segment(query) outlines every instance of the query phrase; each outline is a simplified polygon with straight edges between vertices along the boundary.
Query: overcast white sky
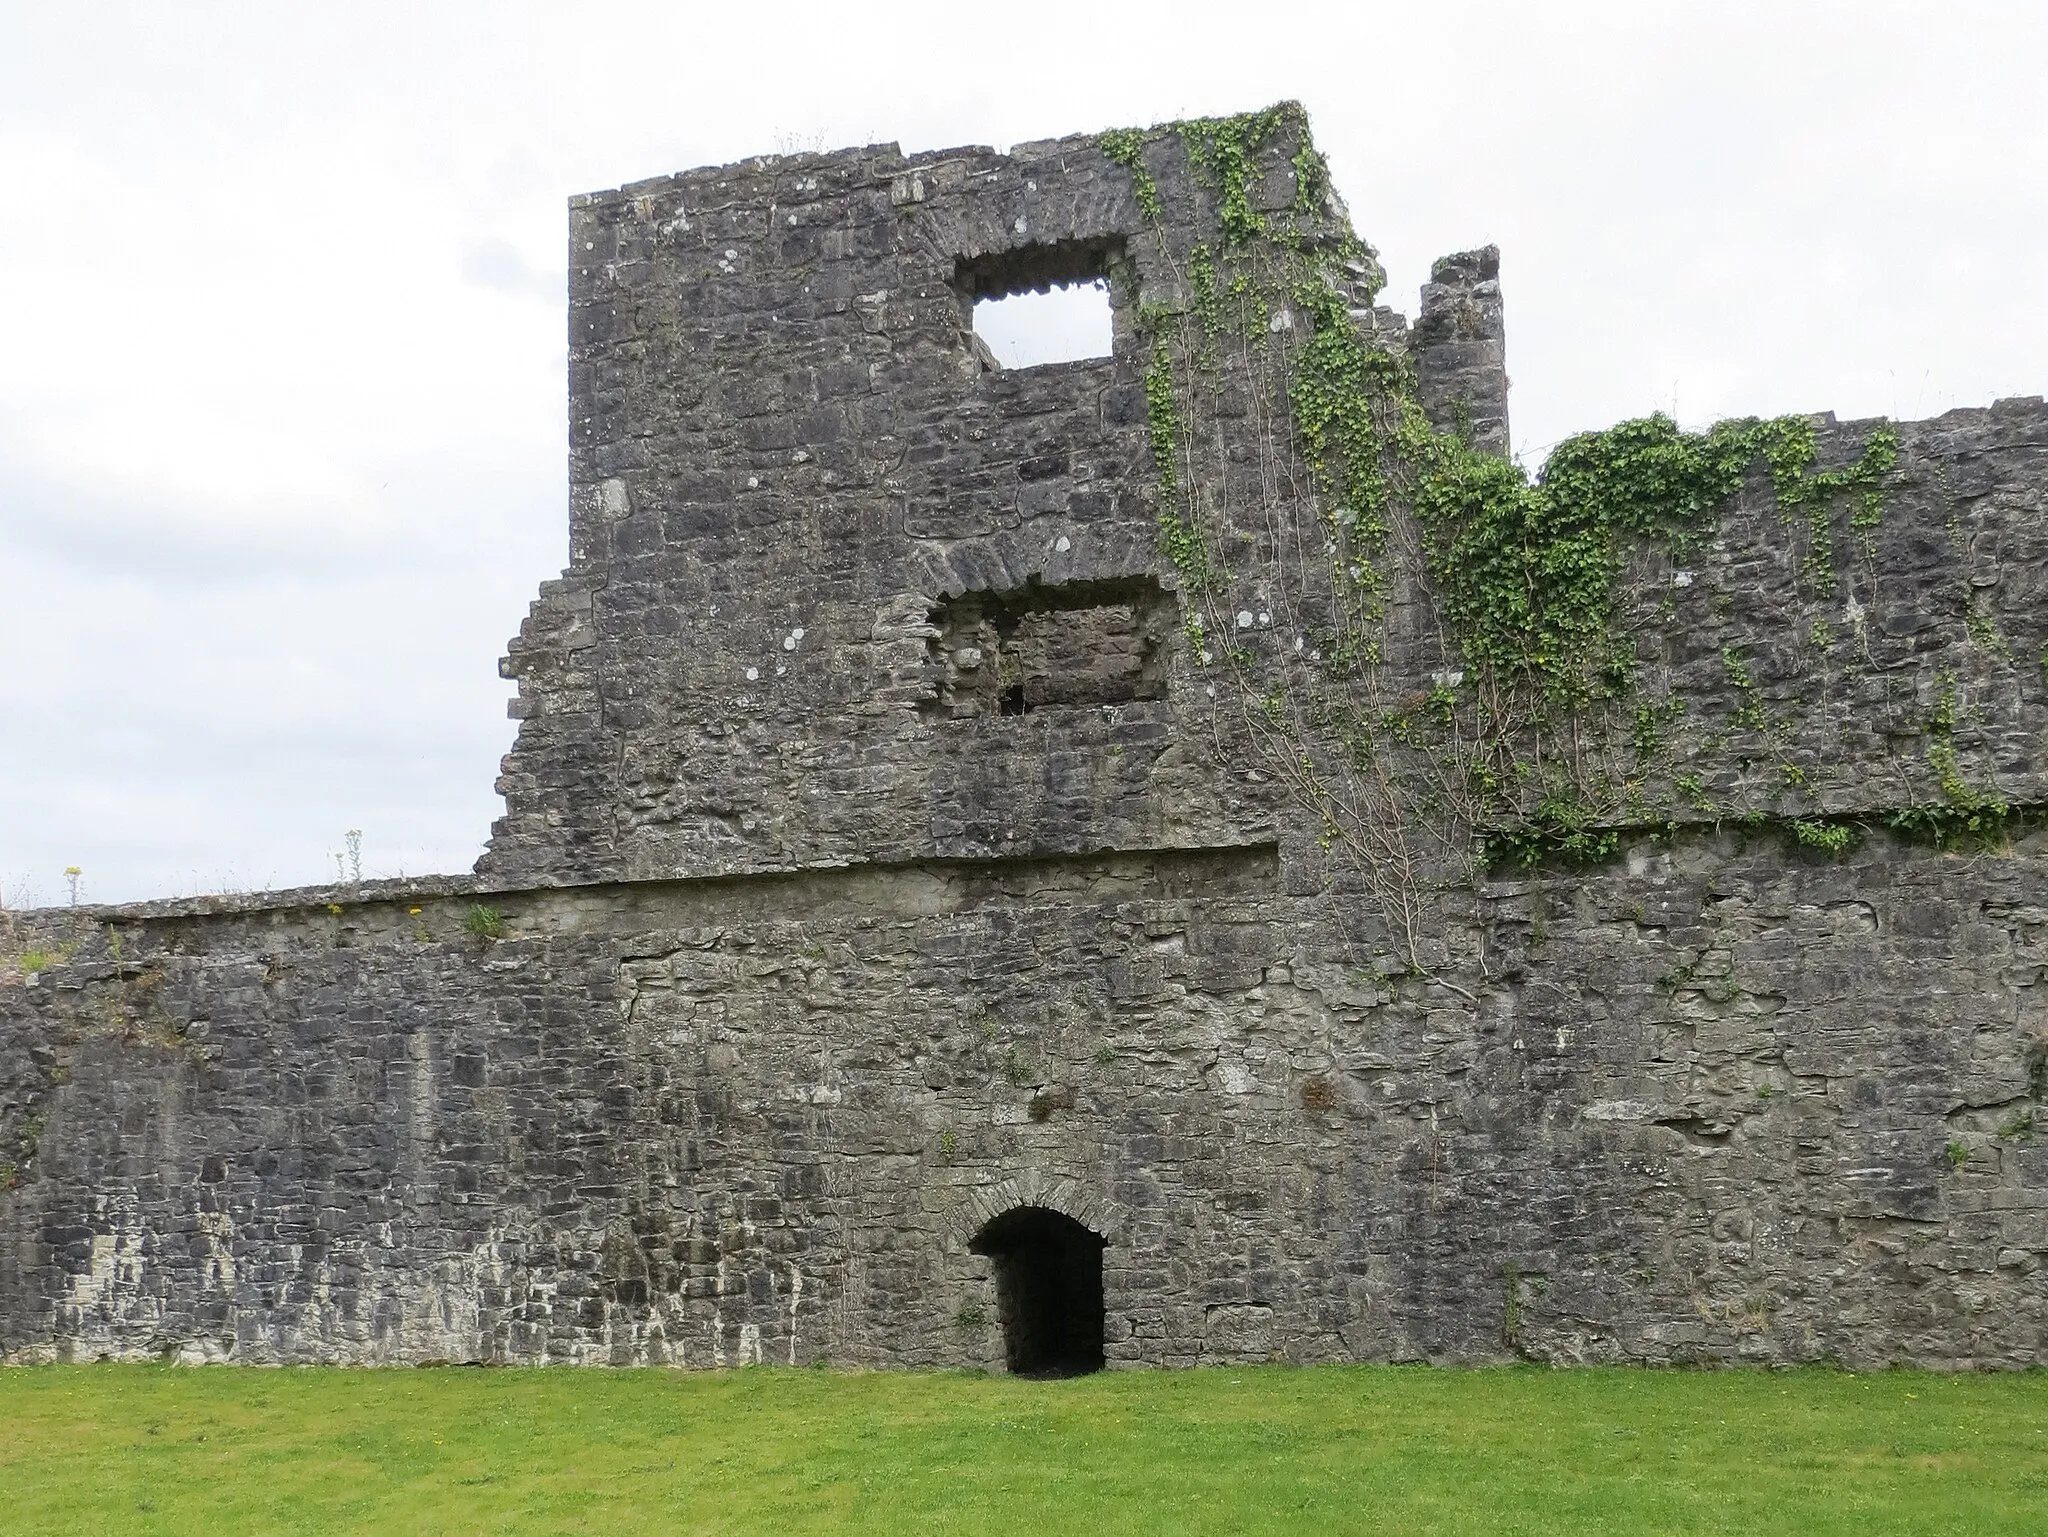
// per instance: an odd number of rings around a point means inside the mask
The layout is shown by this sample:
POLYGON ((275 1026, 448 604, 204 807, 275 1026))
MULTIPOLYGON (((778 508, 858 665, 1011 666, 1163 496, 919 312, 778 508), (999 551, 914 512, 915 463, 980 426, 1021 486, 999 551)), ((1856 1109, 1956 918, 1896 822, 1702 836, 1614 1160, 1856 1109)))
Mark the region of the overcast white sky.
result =
POLYGON ((495 663, 537 584, 565 560, 563 202, 571 193, 760 152, 897 139, 908 150, 1025 139, 1304 100, 1361 232, 1380 248, 1405 311, 1434 256, 1494 240, 1502 247, 1516 443, 1533 464, 1557 437, 1661 407, 1690 422, 1795 409, 1914 416, 2048 389, 2048 7, 2035 0, 1375 4, 856 5, 108 4, 0 0, 0 898, 60 902, 73 864, 91 901, 331 879, 347 828, 362 828, 366 874, 467 869, 500 808, 490 784, 511 737, 495 663))

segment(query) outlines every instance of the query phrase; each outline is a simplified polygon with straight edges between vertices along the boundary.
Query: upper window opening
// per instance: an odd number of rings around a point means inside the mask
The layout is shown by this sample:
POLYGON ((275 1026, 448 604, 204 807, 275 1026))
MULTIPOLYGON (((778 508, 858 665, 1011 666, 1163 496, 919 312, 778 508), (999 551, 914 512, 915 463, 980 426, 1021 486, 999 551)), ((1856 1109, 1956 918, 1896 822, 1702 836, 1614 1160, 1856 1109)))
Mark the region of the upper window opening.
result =
POLYGON ((1002 368, 1019 368, 1110 356, 1112 352, 1112 322, 1107 283, 1099 279, 1087 284, 1057 288, 1045 293, 1027 293, 975 301, 973 330, 1002 368))
POLYGON ((961 262, 955 280, 972 312, 972 329, 985 363, 992 368, 1020 368, 1111 356, 1114 332, 1108 273, 1121 252, 1113 242, 1078 241, 1029 246, 961 262))

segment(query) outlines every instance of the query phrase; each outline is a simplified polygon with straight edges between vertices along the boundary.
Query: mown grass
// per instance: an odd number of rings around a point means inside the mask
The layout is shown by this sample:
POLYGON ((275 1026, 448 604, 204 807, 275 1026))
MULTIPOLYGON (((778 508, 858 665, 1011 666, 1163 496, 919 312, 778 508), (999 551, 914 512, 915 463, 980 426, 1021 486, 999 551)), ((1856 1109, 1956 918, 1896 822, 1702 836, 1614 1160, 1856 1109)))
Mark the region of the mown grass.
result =
POLYGON ((50 1533, 394 1532, 399 1533, 877 1532, 936 1533, 1839 1533, 2039 1533, 2048 1486, 2048 1375, 1941 1377, 1922 1374, 1288 1368, 1117 1373, 1055 1383, 911 1373, 446 1370, 196 1369, 96 1366, 0 1370, 0 1531, 50 1533))

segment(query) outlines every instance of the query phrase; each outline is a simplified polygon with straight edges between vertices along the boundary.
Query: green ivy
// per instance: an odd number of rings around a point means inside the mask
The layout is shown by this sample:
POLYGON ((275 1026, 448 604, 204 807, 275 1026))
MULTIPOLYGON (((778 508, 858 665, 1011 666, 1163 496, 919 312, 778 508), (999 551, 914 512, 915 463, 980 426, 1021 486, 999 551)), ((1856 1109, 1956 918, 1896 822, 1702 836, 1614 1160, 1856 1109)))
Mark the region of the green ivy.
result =
POLYGON ((1188 120, 1175 124, 1191 162, 1218 191, 1218 223, 1226 245, 1242 245, 1268 230, 1268 220, 1251 205, 1250 196, 1261 148, 1272 135, 1295 115, 1294 108, 1281 106, 1250 114, 1188 120))
POLYGON ((1818 495, 1803 468, 1813 452, 1811 428, 1802 418, 1726 421, 1703 432, 1685 432, 1662 413, 1568 439, 1555 449, 1534 483, 1517 467, 1438 432, 1428 439, 1411 500, 1422 523, 1440 603, 1469 661, 1509 683, 1532 685, 1548 703, 1571 710, 1617 694, 1626 686, 1633 658, 1618 630, 1614 596, 1628 546, 1646 540, 1683 552, 1707 536, 1715 508, 1740 488, 1752 464, 1764 459, 1780 498, 1818 495))
POLYGON ((1795 819, 1788 826, 1797 845, 1818 850, 1837 858, 1847 851, 1854 841, 1855 833, 1853 827, 1845 823, 1795 819))
POLYGON ((1383 593, 1386 581, 1375 560, 1386 541, 1389 488, 1382 462, 1385 446, 1377 422, 1378 402, 1407 392, 1406 370, 1389 354, 1369 348, 1352 322, 1340 296, 1326 284, 1306 281, 1297 284, 1292 299, 1306 335, 1296 355, 1287 395, 1306 466, 1324 503, 1324 519, 1340 552, 1342 575, 1374 598, 1383 593))
POLYGON ((1820 595, 1831 595, 1836 589, 1832 536, 1832 507, 1837 494, 1855 492, 1855 503, 1849 519, 1850 527, 1867 539, 1881 521, 1883 503, 1882 480, 1897 464, 1897 436, 1895 427, 1884 423, 1870 431, 1858 462, 1839 470, 1810 473, 1815 447, 1812 425, 1802 418, 1782 418, 1779 424, 1783 434, 1771 458, 1774 488, 1782 511, 1804 509, 1809 547, 1801 568, 1820 595))
POLYGON ((1193 311, 1207 337, 1213 339, 1223 328, 1222 308, 1218 288, 1218 276, 1214 254, 1206 244, 1198 243, 1189 254, 1188 273, 1193 311))
MULTIPOLYGON (((1663 736, 1683 705, 1635 699, 1636 648, 1620 613, 1622 570, 1644 544, 1682 559, 1712 538, 1722 506, 1761 474, 1787 524, 1804 530, 1799 584, 1815 597, 1836 591, 1835 517, 1843 499, 1867 557, 1899 451, 1894 427, 1872 427, 1854 464, 1816 472, 1816 423, 1807 417, 1732 420, 1687 432, 1661 412, 1565 440, 1535 476, 1431 422, 1419 403, 1410 360, 1387 351, 1355 316, 1384 280, 1373 252, 1330 209, 1328 170, 1294 107, 1101 135, 1103 154, 1131 173, 1136 201, 1175 261, 1148 155, 1175 141, 1209 195, 1214 233, 1178 254, 1182 298, 1139 305, 1138 326, 1151 343, 1144 387, 1163 547, 1180 577, 1189 642, 1196 659, 1241 674, 1248 716, 1331 845, 1360 801, 1323 776, 1351 770, 1385 784, 1400 780, 1400 816, 1481 831, 1481 853, 1494 866, 1596 862, 1619 852, 1622 807, 1635 828, 1669 822, 1645 780, 1669 755, 1663 736), (1196 598, 1230 589, 1233 543, 1184 461, 1210 442, 1203 387, 1220 345, 1233 339, 1278 360, 1292 437, 1323 525, 1335 608, 1300 623, 1314 669, 1277 681, 1269 656, 1196 598), (1460 678, 1392 704, 1351 685, 1372 682, 1393 581, 1389 548, 1397 505, 1413 512, 1431 599, 1465 669, 1460 678), (1276 138, 1286 132, 1295 193, 1288 209, 1255 206, 1276 138)), ((1907 835, 1952 840, 2006 824, 2009 808, 1962 778, 1949 724, 1928 739, 1944 803, 1895 811, 1882 824, 1907 835)), ((1782 760, 1778 726, 1765 714, 1747 658, 1730 648, 1722 662, 1738 697, 1734 727, 1756 731, 1782 760)), ((1857 835, 1849 820, 1822 817, 1779 822, 1796 845, 1839 856, 1857 835)), ((1699 771, 1673 775, 1671 789, 1704 818, 1721 819, 1699 771)), ((1835 645, 1831 625, 1808 613, 1806 638, 1822 652, 1835 645)), ((1806 770, 1787 759, 1777 765, 1788 787, 1805 788, 1806 770)))
POLYGON ((1683 717, 1686 707, 1683 699, 1668 697, 1659 704, 1646 699, 1637 701, 1633 714, 1630 737, 1631 746, 1638 766, 1648 765, 1664 751, 1663 728, 1683 717))
POLYGON ((1103 132, 1096 142, 1107 158, 1129 171, 1132 177, 1134 195, 1142 215, 1149 220, 1157 221, 1163 217, 1163 208, 1158 185, 1144 157, 1144 148, 1149 135, 1135 128, 1103 132))
POLYGON ((2013 806, 1994 792, 1981 791, 1964 777, 1953 738, 1959 711, 1958 683, 1952 672, 1941 675, 1940 688, 1926 725, 1926 757, 1945 800, 1939 804, 1922 803, 1892 810, 1884 815, 1885 825, 1907 837, 1945 847, 1991 847, 2001 842, 2013 831, 2019 818, 2013 806))
POLYGON ((1171 351, 1163 333, 1154 337, 1151 361, 1145 380, 1148 432, 1160 497, 1159 520, 1163 547, 1180 576, 1184 591, 1194 595, 1207 590, 1216 579, 1201 531, 1183 509, 1178 468, 1182 432, 1175 392, 1171 351))
POLYGON ((1619 831, 1594 825, 1591 810, 1578 801, 1543 802, 1522 822, 1490 832, 1484 839, 1482 856, 1487 869, 1530 869, 1542 865, 1560 865, 1568 869, 1596 865, 1614 857, 1620 850, 1619 831))
POLYGON ((1305 131, 1301 136, 1292 164, 1295 180, 1295 212, 1308 216, 1317 211, 1331 190, 1327 163, 1314 147, 1305 131))

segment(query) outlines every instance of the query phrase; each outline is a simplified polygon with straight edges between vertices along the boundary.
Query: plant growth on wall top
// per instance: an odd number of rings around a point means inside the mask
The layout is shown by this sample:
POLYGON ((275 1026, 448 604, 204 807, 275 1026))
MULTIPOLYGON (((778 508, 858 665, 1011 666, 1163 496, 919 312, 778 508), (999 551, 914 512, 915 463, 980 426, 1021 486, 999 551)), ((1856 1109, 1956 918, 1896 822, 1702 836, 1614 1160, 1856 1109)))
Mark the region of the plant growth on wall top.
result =
MULTIPOLYGON (((1720 820, 1699 773, 1681 773, 1665 742, 1684 705, 1643 691, 1623 577, 1640 550, 1688 560, 1711 544, 1729 500, 1759 480, 1804 546, 1797 581, 1815 612, 1805 634, 1823 650, 1833 631, 1820 606, 1838 593, 1837 513, 1857 557, 1869 563, 1899 440, 1888 424, 1869 432, 1854 463, 1819 471, 1813 424, 1803 416, 1729 421, 1691 433, 1660 413, 1560 443, 1536 476, 1428 418, 1403 333, 1372 313, 1384 273, 1337 203, 1299 107, 1291 106, 1101 135, 1104 154, 1127 170, 1162 265, 1134 296, 1148 363, 1144 388, 1163 548, 1178 574, 1188 648, 1218 703, 1218 724, 1312 821, 1335 877, 1372 893, 1402 964, 1436 974, 1445 961, 1422 916, 1429 892, 1468 886, 1490 867, 1596 860, 1617 852, 1623 830, 1720 820), (1162 184, 1169 157, 1179 157, 1208 201, 1192 243, 1170 234, 1162 184), (1294 182, 1290 206, 1262 194, 1283 157, 1294 182)), ((1761 706, 1745 658, 1732 648, 1723 658, 1736 709, 1706 743, 1771 768, 1805 811, 1777 818, 1795 844, 1827 857, 1845 851, 1855 829, 1814 809, 1807 770, 1789 754, 1787 725, 1761 706)), ((1947 729, 1931 722, 1928 758, 1941 794, 1886 816, 1892 828, 1941 840, 1997 835, 2011 808, 1961 775, 1947 729)))

